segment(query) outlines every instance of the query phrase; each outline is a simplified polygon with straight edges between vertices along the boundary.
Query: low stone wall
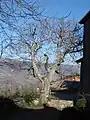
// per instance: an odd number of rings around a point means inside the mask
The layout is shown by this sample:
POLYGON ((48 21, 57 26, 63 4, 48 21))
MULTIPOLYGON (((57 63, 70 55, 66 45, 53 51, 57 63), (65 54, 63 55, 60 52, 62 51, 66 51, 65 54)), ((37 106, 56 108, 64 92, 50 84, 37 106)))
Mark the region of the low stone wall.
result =
POLYGON ((48 101, 48 105, 49 107, 53 107, 58 109, 61 110, 66 107, 72 107, 73 105, 73 101, 61 100, 50 100, 52 101, 48 101))

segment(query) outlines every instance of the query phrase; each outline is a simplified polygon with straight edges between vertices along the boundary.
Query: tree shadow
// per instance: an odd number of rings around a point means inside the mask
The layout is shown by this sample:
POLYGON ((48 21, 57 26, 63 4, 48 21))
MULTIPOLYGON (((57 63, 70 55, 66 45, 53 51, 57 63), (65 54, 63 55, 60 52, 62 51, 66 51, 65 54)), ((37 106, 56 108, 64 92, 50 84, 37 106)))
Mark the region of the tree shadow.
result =
POLYGON ((65 87, 64 86, 62 90, 58 90, 58 91, 53 90, 51 91, 55 93, 53 95, 61 100, 70 100, 70 101, 74 100, 76 96, 78 91, 79 91, 80 83, 81 82, 73 81, 65 81, 64 85, 65 87))
POLYGON ((11 99, 7 98, 0 97, 0 120, 59 120, 61 111, 57 110, 56 108, 46 106, 45 104, 44 107, 45 108, 39 109, 35 109, 23 108, 16 105, 11 99))
POLYGON ((22 108, 16 105, 11 99, 0 97, 0 120, 73 120, 71 119, 76 120, 82 120, 84 117, 86 120, 90 120, 89 113, 90 115, 90 110, 77 111, 74 107, 71 107, 65 108, 61 111, 56 109, 56 108, 46 106, 45 104, 44 107, 45 108, 39 109, 34 110, 36 109, 34 109, 22 108))

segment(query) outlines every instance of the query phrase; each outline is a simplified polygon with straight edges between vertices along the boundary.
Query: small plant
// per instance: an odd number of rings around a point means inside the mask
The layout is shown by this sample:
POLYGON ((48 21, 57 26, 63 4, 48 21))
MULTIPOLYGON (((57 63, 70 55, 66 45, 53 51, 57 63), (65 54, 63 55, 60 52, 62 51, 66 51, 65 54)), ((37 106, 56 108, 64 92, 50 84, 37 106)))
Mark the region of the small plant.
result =
POLYGON ((76 103, 77 108, 78 107, 82 107, 82 108, 86 107, 86 103, 87 103, 85 99, 81 98, 82 99, 78 99, 76 103))
POLYGON ((25 103, 29 105, 30 107, 32 105, 34 100, 35 100, 37 96, 36 97, 36 92, 34 90, 27 87, 25 88, 23 87, 21 91, 21 97, 24 99, 25 103))
POLYGON ((36 99, 36 96, 34 92, 32 91, 31 91, 27 93, 25 91, 25 94, 24 92, 22 96, 26 103, 28 104, 32 104, 34 102, 32 101, 36 99))
POLYGON ((30 88, 26 86, 22 86, 22 87, 20 90, 17 85, 16 90, 13 94, 10 89, 4 91, 0 90, 0 96, 7 97, 13 99, 15 101, 16 101, 17 104, 21 106, 27 107, 32 106, 30 107, 35 107, 34 103, 37 104, 35 102, 37 101, 34 101, 38 99, 39 102, 39 95, 37 98, 37 93, 32 89, 30 89, 30 88))
POLYGON ((77 99, 76 104, 75 102, 75 107, 76 109, 81 111, 82 110, 85 108, 86 108, 87 103, 86 98, 82 95, 81 94, 81 98, 77 99))
POLYGON ((16 87, 16 90, 14 94, 13 93, 13 98, 17 98, 21 97, 20 91, 18 87, 16 87))

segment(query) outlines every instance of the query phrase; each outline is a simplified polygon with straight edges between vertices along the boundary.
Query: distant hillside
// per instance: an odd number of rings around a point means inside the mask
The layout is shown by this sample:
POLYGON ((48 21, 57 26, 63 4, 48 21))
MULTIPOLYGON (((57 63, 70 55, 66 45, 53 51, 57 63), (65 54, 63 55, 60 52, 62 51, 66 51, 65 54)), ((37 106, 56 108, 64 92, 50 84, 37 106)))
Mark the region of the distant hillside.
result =
POLYGON ((67 75, 74 74, 78 73, 76 74, 80 74, 80 65, 62 65, 60 70, 62 74, 67 75))
MULTIPOLYGON (((26 69, 30 68, 31 64, 32 63, 28 62, 24 61, 24 62, 16 60, 8 59, 0 59, 0 88, 4 86, 6 84, 10 85, 8 86, 13 86, 13 90, 14 88, 15 90, 16 86, 26 85, 25 84, 29 86, 31 85, 31 87, 33 86, 35 87, 36 86, 37 88, 40 82, 38 79, 33 77, 34 76, 28 75, 28 70, 26 69)), ((80 73, 80 65, 79 67, 75 65, 62 65, 61 69, 60 70, 61 74, 67 75, 69 74, 80 73)))
MULTIPOLYGON (((25 61, 21 61, 12 59, 0 59, 0 68, 2 65, 4 69, 7 69, 7 66, 10 70, 10 68, 16 70, 17 71, 26 70, 30 68, 30 66, 32 66, 30 62, 25 61)), ((80 65, 70 65, 66 64, 68 65, 65 64, 63 65, 61 65, 61 67, 60 72, 64 74, 69 74, 80 73, 80 65)), ((43 67, 42 68, 43 70, 43 67)))

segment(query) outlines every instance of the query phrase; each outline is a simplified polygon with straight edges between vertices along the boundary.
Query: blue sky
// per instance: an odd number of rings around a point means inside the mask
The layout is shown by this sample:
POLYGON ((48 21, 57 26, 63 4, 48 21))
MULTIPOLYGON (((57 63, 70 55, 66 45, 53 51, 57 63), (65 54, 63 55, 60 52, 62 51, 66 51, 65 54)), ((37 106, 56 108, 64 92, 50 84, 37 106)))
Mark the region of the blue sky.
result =
MULTIPOLYGON (((41 7, 46 9, 44 10, 43 15, 49 16, 54 17, 52 16, 60 18, 61 17, 66 16, 71 12, 70 16, 68 18, 72 20, 79 21, 90 9, 90 0, 28 0, 31 1, 37 1, 37 3, 39 2, 41 7)), ((50 55, 51 53, 50 62, 51 60, 55 61, 55 57, 54 52, 55 53, 56 52, 50 51, 53 52, 53 55, 51 52, 50 55)), ((68 57, 67 58, 66 63, 72 62, 69 60, 71 60, 70 56, 68 57)), ((48 47, 47 48, 48 50, 48 47)), ((46 52, 47 54, 47 51, 46 52)))
POLYGON ((69 12, 71 12, 71 15, 68 17, 71 19, 79 21, 90 9, 90 0, 39 0, 39 1, 43 8, 44 6, 45 10, 44 14, 48 15, 49 16, 62 17, 68 15, 69 12))
MULTIPOLYGON (((41 4, 42 8, 45 8, 45 10, 43 14, 47 16, 52 16, 61 18, 60 17, 66 16, 71 12, 70 16, 68 18, 72 20, 77 21, 79 22, 82 18, 90 9, 90 0, 39 0, 40 4, 41 4)), ((66 62, 67 63, 69 63, 70 62, 71 64, 71 57, 69 56, 65 59, 67 59, 66 62)), ((51 59, 53 59, 54 61, 55 58, 54 54, 52 57, 51 55, 51 59)))
MULTIPOLYGON (((43 15, 48 16, 60 18, 64 16, 66 16, 71 12, 70 16, 67 18, 71 20, 77 21, 79 22, 82 18, 90 9, 90 0, 36 0, 38 4, 39 1, 41 7, 45 9, 43 13, 43 15)), ((56 60, 56 58, 54 54, 56 52, 51 51, 54 53, 51 53, 50 59, 49 59, 51 63, 51 60, 54 61, 56 60)), ((71 62, 72 60, 70 56, 67 56, 66 59, 65 63, 68 64, 66 63, 71 64, 71 63, 74 64, 71 62)), ((31 0, 29 1, 33 1, 35 0, 31 0)), ((46 50, 45 52, 47 53, 46 50)), ((44 48, 43 49, 44 51, 44 48)), ((41 52, 42 54, 42 51, 41 52)))

